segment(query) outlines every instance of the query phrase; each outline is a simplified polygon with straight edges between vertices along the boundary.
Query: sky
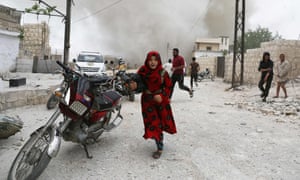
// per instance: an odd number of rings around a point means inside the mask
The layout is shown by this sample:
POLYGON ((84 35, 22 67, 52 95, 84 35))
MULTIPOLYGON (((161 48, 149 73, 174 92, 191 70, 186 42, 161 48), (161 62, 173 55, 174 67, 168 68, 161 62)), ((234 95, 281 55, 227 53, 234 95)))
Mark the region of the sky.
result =
MULTIPOLYGON (((99 51, 104 54, 108 54, 123 57, 129 61, 135 62, 139 62, 143 61, 148 51, 153 50, 158 50, 162 56, 164 62, 170 57, 171 48, 175 47, 179 48, 182 54, 187 58, 191 57, 194 42, 197 38, 208 37, 228 36, 233 40, 235 1, 231 0, 119 0, 74 0, 75 5, 72 8, 72 21, 70 58, 74 58, 80 50, 99 51)), ((300 12, 298 8, 300 5, 300 0, 290 0, 286 1, 278 0, 246 0, 246 31, 249 29, 254 29, 259 26, 269 28, 274 34, 277 33, 285 39, 299 39, 300 33, 300 12)), ((64 24, 61 18, 54 17, 48 18, 24 13, 21 23, 37 23, 43 21, 48 22, 50 27, 50 43, 53 53, 57 52, 61 53, 63 48, 64 32, 64 24)), ((35 1, 27 0, 1 0, 0 4, 21 10, 31 7, 35 1)), ((61 0, 47 0, 47 4, 56 5, 61 12, 65 12, 65 1, 61 0)))

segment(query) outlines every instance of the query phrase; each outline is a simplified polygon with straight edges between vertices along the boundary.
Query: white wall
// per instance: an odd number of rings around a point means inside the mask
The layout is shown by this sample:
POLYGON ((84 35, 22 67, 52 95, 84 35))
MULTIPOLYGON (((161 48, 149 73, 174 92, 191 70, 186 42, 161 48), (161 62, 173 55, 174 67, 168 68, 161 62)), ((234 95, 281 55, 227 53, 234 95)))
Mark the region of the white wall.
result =
POLYGON ((18 55, 19 49, 19 39, 18 35, 19 33, 0 30, 0 73, 4 73, 14 69, 16 66, 16 59, 18 55))
POLYGON ((197 51, 193 53, 193 56, 197 58, 204 57, 216 57, 225 55, 222 53, 224 52, 218 51, 197 51))

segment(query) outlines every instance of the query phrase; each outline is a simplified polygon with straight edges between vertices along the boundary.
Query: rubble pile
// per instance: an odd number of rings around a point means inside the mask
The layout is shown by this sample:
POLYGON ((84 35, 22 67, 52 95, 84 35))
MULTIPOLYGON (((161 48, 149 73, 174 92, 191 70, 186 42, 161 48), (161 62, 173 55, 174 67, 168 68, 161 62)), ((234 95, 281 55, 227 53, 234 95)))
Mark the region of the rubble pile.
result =
POLYGON ((259 112, 260 112, 267 115, 271 115, 282 116, 282 115, 289 116, 299 116, 300 112, 300 101, 292 98, 283 99, 277 98, 279 99, 273 99, 270 101, 269 101, 266 103, 259 101, 242 101, 237 103, 238 108, 247 109, 248 111, 259 112))

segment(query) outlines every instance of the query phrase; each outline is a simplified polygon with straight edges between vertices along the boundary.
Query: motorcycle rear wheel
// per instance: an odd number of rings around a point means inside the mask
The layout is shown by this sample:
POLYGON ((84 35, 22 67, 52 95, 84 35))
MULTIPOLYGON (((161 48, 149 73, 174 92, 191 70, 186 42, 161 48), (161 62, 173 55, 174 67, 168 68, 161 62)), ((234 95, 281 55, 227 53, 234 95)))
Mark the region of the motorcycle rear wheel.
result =
POLYGON ((53 94, 52 94, 48 100, 47 103, 46 107, 47 105, 47 109, 50 109, 48 110, 55 108, 56 106, 59 102, 58 98, 53 94))
POLYGON ((23 146, 20 150, 13 162, 10 168, 8 176, 8 180, 26 180, 37 179, 48 165, 51 159, 51 158, 47 153, 48 148, 51 141, 51 133, 50 129, 48 129, 42 134, 40 138, 38 137, 39 131, 38 129, 34 134, 31 135, 31 136, 23 146))

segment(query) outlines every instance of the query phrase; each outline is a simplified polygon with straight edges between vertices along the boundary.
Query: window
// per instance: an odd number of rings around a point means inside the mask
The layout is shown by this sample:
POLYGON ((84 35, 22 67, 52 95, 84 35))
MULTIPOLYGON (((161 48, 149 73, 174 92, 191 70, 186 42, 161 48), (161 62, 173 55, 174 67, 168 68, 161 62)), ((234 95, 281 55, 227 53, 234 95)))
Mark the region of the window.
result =
POLYGON ((208 46, 206 48, 207 51, 211 51, 212 49, 212 47, 208 46))

